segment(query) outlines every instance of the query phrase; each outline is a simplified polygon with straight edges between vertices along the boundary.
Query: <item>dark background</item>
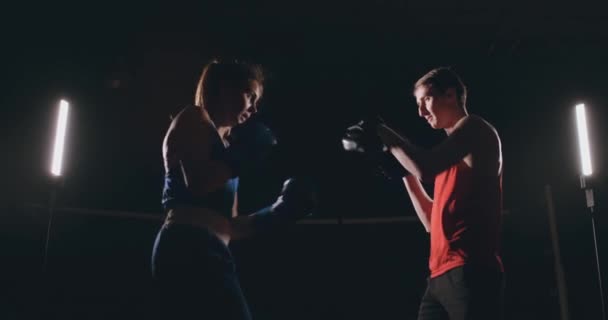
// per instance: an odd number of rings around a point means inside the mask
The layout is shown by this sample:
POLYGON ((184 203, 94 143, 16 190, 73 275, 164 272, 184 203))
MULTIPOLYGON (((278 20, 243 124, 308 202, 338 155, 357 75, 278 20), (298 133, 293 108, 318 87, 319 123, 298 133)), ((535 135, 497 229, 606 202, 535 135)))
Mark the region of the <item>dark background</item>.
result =
MULTIPOLYGON (((282 1, 270 0, 188 4, 149 2, 135 5, 117 2, 73 3, 64 2, 4 4, 0 24, 2 73, 1 113, 4 121, 1 132, 3 177, 0 181, 0 264, 4 318, 153 318, 158 300, 149 280, 148 259, 161 214, 159 203, 162 180, 161 142, 170 117, 191 101, 202 66, 213 57, 238 57, 264 64, 269 74, 260 116, 280 138, 286 172, 306 170, 315 174, 321 182, 322 201, 315 218, 415 217, 401 185, 372 175, 341 150, 340 137, 346 127, 368 112, 379 114, 422 147, 433 147, 445 134, 430 129, 418 116, 410 88, 419 77, 436 66, 452 66, 469 86, 468 110, 489 120, 501 134, 504 156, 504 258, 507 271, 507 315, 509 319, 558 319, 559 312, 544 187, 551 184, 568 290, 570 316, 574 319, 598 319, 600 307, 590 220, 579 185, 574 105, 583 101, 588 107, 594 163, 600 256, 604 261, 606 178, 607 92, 608 22, 607 5, 600 2, 448 1, 282 1), (49 271, 42 275, 41 268, 47 212, 35 206, 46 206, 51 188, 48 178, 56 108, 59 98, 67 98, 72 104, 65 166, 66 178, 60 189, 50 251, 49 271), (151 219, 76 214, 60 210, 65 207, 144 213, 151 219)), ((247 241, 232 243, 243 285, 256 319, 414 319, 426 276, 428 237, 416 221, 359 225, 300 225, 247 241)), ((270 165, 242 178, 241 208, 244 213, 272 200, 282 173, 270 165)))

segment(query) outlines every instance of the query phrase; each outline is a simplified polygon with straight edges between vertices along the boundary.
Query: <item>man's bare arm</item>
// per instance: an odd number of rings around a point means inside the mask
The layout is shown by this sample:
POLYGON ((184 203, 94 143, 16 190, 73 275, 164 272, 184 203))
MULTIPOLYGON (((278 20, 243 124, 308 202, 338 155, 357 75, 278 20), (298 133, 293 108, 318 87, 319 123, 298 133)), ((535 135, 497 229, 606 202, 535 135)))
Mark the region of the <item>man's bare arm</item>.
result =
POLYGON ((448 168, 452 165, 460 161, 468 154, 472 153, 485 133, 480 122, 483 120, 472 117, 468 117, 459 122, 459 123, 445 141, 436 147, 430 150, 425 150, 414 145, 407 139, 401 136, 388 126, 382 124, 378 128, 378 133, 391 152, 402 165, 411 173, 419 179, 425 181, 430 181, 440 172, 448 168))
POLYGON ((420 181, 414 175, 409 175, 403 178, 404 183, 418 217, 427 232, 430 232, 430 223, 433 201, 428 195, 424 189, 420 181))

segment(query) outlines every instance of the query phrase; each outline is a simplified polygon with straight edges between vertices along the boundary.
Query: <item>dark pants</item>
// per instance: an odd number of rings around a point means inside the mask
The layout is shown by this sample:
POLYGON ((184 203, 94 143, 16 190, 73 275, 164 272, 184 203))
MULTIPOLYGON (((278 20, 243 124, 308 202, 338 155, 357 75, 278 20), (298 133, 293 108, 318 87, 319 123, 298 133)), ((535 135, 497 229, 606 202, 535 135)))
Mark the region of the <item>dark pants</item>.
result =
POLYGON ((165 225, 160 229, 154 245, 152 257, 152 272, 160 291, 161 300, 159 305, 162 319, 203 319, 226 320, 251 320, 251 315, 248 306, 244 297, 236 274, 234 262, 228 247, 209 231, 201 228, 183 225, 165 225))
POLYGON ((418 320, 434 320, 438 319, 461 320, 489 320, 502 319, 502 303, 504 287, 504 275, 500 270, 477 267, 464 266, 453 269, 435 278, 429 279, 428 284, 420 305, 418 320))

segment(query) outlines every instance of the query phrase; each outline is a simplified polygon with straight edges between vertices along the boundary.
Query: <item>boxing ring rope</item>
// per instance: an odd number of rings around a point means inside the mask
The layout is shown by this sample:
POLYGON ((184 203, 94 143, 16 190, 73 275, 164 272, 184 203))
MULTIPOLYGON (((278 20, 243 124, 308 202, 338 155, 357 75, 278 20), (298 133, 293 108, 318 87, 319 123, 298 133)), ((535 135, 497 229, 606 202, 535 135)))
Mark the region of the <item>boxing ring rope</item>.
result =
MULTIPOLYGON (((158 213, 133 212, 129 211, 106 210, 94 209, 64 207, 66 208, 55 208, 55 214, 91 216, 97 216, 123 218, 152 221, 161 221, 165 218, 164 214, 158 213)), ((391 217, 369 218, 324 218, 320 219, 306 218, 298 221, 297 224, 302 225, 323 225, 346 224, 382 224, 412 222, 418 222, 417 216, 404 216, 402 217, 391 217)), ((22 208, 30 210, 46 210, 46 206, 34 204, 25 204, 22 208)))

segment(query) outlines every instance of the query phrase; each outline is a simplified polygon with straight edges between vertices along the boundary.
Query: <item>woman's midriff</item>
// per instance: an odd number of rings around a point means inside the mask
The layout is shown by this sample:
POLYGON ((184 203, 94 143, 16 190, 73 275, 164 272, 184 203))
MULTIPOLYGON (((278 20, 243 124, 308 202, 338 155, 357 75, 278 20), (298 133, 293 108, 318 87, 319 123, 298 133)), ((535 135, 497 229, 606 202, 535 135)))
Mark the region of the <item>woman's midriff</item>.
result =
POLYGON ((212 209, 200 207, 186 206, 179 206, 168 211, 165 220, 165 224, 185 224, 194 226, 204 228, 214 233, 224 244, 228 245, 230 241, 232 231, 232 227, 229 219, 225 217, 218 212, 212 209))

